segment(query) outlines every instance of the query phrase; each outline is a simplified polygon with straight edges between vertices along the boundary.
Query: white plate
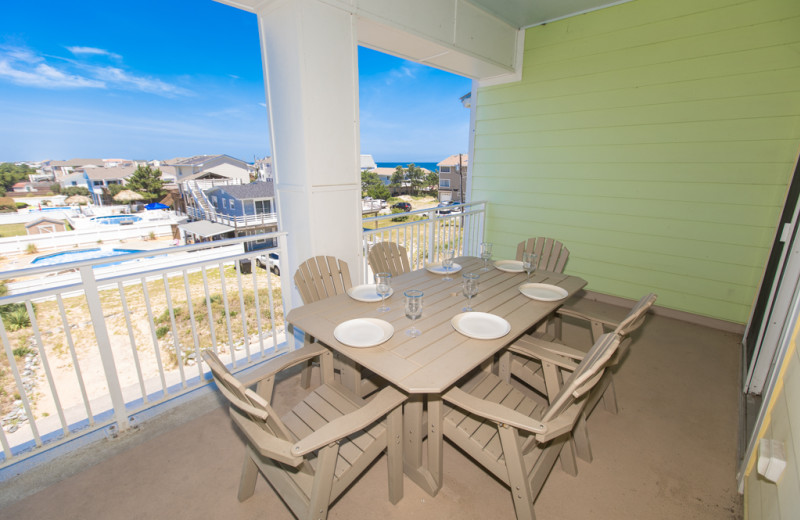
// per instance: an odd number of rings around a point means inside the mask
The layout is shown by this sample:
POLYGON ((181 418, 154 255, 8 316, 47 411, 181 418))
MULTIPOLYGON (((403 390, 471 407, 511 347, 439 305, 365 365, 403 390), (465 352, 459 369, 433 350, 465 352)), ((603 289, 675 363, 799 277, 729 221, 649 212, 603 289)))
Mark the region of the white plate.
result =
POLYGON ((510 332, 511 328, 509 322, 503 318, 492 314, 481 312, 465 312, 455 316, 451 319, 451 323, 455 330, 466 336, 477 339, 495 339, 504 336, 510 332))
POLYGON ((391 338, 394 332, 393 326, 389 323, 383 320, 372 318, 360 318, 347 321, 340 324, 334 329, 334 336, 340 342, 348 346, 362 348, 377 346, 391 338))
POLYGON ((435 264, 430 264, 426 266, 427 270, 435 274, 452 274, 458 272, 462 269, 461 265, 454 262, 452 266, 449 270, 445 270, 441 263, 437 263, 435 264))
MULTIPOLYGON (((376 284, 365 284, 352 287, 347 290, 347 294, 353 299, 364 302, 380 302, 382 297, 376 293, 376 284)), ((387 298, 393 294, 393 290, 390 288, 387 298)))
POLYGON ((502 271, 515 273, 519 273, 524 271, 522 262, 515 260, 499 260, 494 263, 494 266, 498 269, 502 271))
POLYGON ((548 284, 536 283, 526 283, 519 287, 520 292, 531 299, 542 301, 555 301, 563 299, 568 296, 568 292, 564 289, 560 287, 548 284))

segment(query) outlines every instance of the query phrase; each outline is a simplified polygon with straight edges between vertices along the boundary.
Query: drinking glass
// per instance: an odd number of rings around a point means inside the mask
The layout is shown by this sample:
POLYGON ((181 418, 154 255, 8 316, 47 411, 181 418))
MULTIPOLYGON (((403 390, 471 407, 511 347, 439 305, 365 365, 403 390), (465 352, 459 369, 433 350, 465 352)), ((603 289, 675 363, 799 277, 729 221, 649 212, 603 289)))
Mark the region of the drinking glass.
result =
POLYGON ((385 303, 385 298, 390 294, 391 288, 391 273, 378 273, 374 275, 376 286, 376 291, 379 296, 381 296, 381 306, 376 310, 379 312, 386 312, 391 309, 385 303))
POLYGON ((419 290, 407 290, 404 292, 405 300, 405 316, 412 321, 412 327, 406 330, 406 334, 413 337, 419 336, 422 332, 414 327, 414 321, 422 316, 423 302, 423 292, 419 290))
POLYGON ((471 304, 471 298, 478 294, 478 280, 480 275, 476 273, 464 273, 462 276, 463 293, 467 298, 467 305, 462 310, 465 312, 473 311, 471 304))
POLYGON ((488 242, 481 242, 481 251, 480 258, 484 261, 484 265, 481 271, 489 271, 488 265, 487 265, 492 256, 492 248, 493 244, 488 242))
POLYGON ((454 279, 449 276, 449 272, 453 265, 454 261, 455 249, 450 249, 445 251, 443 256, 442 265, 445 270, 445 277, 442 279, 445 281, 451 281, 454 279))
POLYGON ((531 273, 535 271, 537 264, 538 256, 534 253, 530 253, 524 252, 522 259, 523 268, 527 274, 527 280, 529 281, 531 273))

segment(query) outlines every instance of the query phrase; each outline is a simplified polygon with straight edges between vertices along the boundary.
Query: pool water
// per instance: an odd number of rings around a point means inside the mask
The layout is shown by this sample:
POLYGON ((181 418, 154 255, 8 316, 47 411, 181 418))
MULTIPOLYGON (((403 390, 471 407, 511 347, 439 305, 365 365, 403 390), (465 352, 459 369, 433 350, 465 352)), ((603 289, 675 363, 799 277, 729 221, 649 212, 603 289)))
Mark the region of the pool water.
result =
POLYGON ((137 222, 142 220, 142 218, 138 216, 132 215, 113 215, 109 216, 94 217, 90 220, 97 222, 108 225, 128 223, 132 223, 137 222))
MULTIPOLYGON (((110 249, 93 248, 89 249, 66 251, 38 257, 33 260, 31 264, 40 266, 55 265, 62 263, 116 256, 139 252, 142 250, 114 248, 110 249)), ((114 262, 93 266, 96 267, 113 265, 120 262, 114 262)))

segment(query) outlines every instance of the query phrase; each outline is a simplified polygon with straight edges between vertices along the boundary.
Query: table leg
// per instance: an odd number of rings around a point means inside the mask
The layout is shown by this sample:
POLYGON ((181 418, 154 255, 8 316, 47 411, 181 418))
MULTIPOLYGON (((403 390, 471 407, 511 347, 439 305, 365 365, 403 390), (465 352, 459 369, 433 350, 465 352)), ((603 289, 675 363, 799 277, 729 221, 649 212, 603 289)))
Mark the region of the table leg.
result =
POLYGON ((404 405, 403 416, 404 428, 403 437, 405 446, 403 452, 405 474, 420 487, 432 496, 436 496, 442 485, 442 445, 443 441, 442 430, 442 404, 440 396, 428 400, 428 461, 427 468, 423 461, 422 453, 424 432, 423 427, 423 412, 424 396, 420 394, 412 394, 404 405))
POLYGON ((349 389, 355 394, 359 396, 362 395, 360 386, 361 378, 360 370, 355 362, 345 356, 340 355, 338 358, 338 367, 340 370, 342 385, 349 389))

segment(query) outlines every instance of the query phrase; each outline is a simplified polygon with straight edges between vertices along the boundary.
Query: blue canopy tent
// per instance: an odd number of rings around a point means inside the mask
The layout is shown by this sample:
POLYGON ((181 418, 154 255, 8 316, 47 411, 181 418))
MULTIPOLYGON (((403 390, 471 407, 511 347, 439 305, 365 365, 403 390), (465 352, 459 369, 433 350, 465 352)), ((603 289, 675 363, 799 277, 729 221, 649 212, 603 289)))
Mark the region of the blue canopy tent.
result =
POLYGON ((161 203, 153 202, 155 203, 150 203, 144 206, 146 210, 169 209, 169 206, 166 205, 161 203))

